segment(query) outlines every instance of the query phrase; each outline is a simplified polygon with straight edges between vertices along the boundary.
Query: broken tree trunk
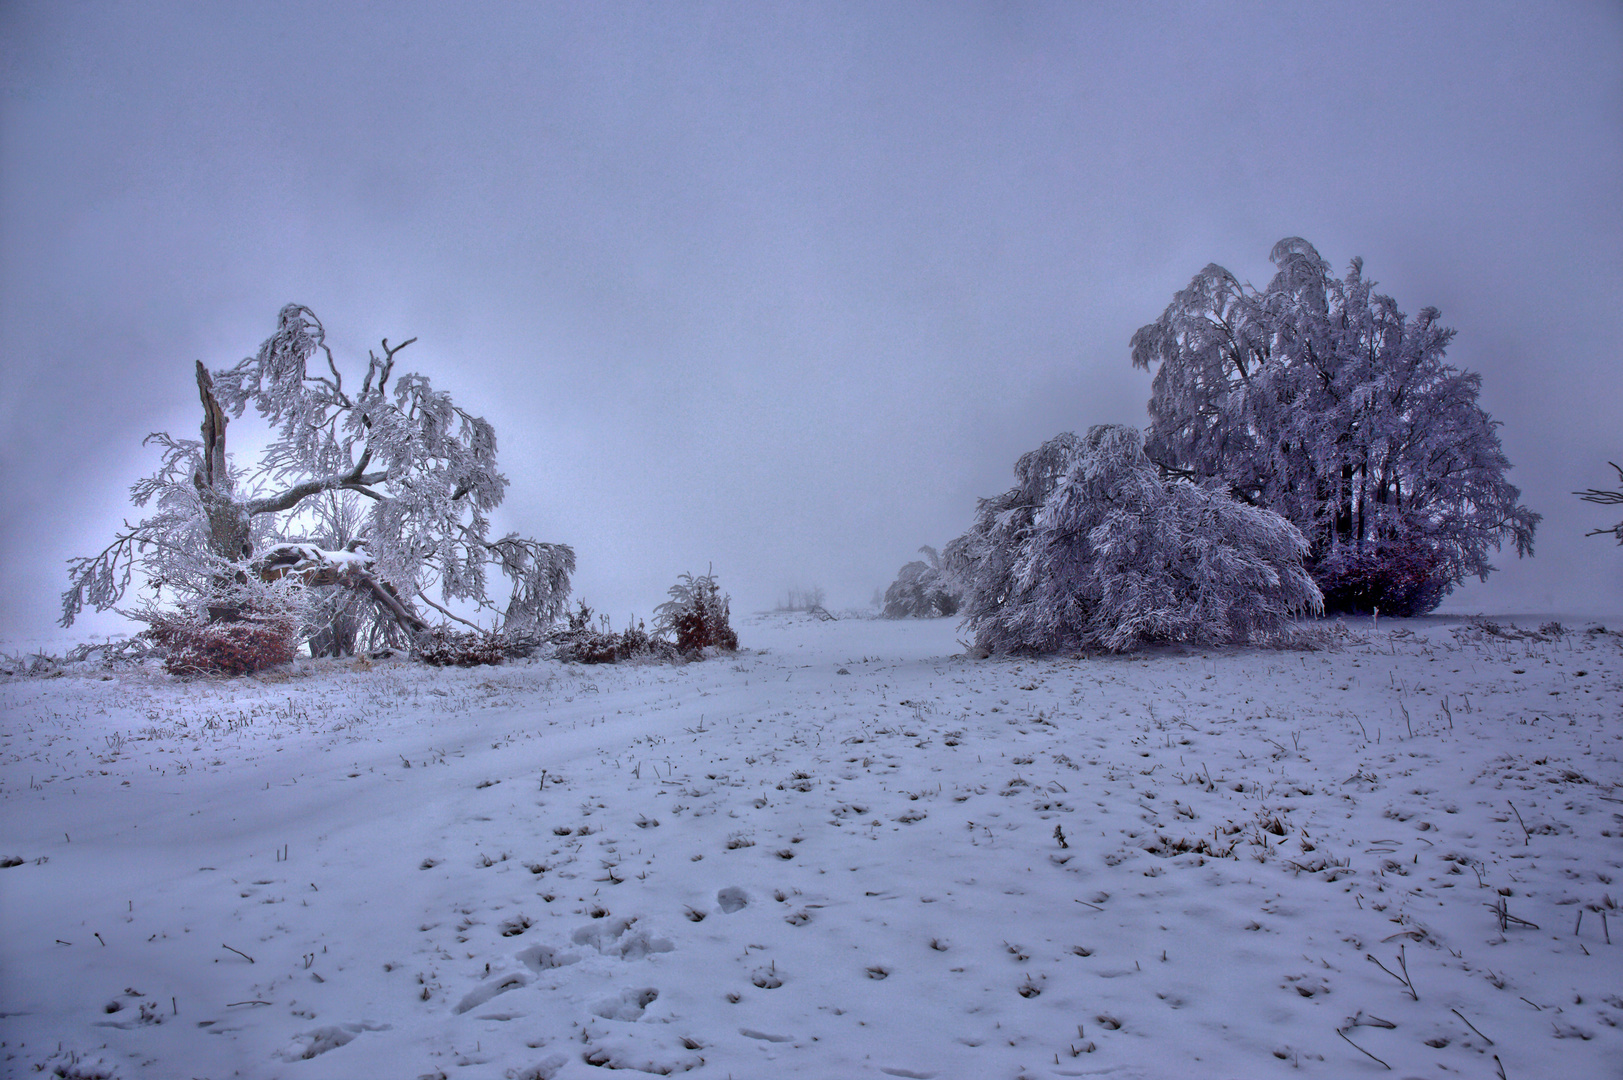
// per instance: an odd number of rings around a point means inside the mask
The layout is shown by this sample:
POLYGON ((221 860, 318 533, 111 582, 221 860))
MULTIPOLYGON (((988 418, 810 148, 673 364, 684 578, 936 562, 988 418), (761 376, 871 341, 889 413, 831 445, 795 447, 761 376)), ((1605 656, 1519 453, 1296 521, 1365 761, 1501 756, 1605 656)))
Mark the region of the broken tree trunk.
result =
MULTIPOLYGON (((212 379, 202 361, 196 363, 196 376, 204 415, 201 427, 203 469, 193 477, 208 523, 210 553, 227 563, 235 563, 252 555, 250 517, 245 506, 234 497, 226 458, 226 431, 228 419, 214 394, 212 379)), ((229 597, 233 586, 247 580, 240 571, 222 571, 215 583, 217 593, 229 597)), ((240 606, 227 602, 209 606, 211 621, 231 621, 240 617, 240 606)))

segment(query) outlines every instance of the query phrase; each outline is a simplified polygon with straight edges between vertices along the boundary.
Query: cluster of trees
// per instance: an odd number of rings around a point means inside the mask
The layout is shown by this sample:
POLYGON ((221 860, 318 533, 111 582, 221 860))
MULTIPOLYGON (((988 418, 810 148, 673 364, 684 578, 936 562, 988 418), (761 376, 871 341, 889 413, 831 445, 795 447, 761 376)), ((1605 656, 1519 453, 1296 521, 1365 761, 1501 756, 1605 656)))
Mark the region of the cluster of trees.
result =
MULTIPOLYGON (((1014 489, 981 503, 973 528, 949 545, 933 580, 958 600, 979 644, 990 651, 1048 651, 1071 647, 1121 650, 1146 641, 1245 641, 1272 634, 1294 614, 1321 611, 1427 613, 1469 575, 1487 578, 1490 554, 1506 543, 1529 556, 1540 516, 1519 503, 1493 419, 1479 406, 1480 376, 1451 367, 1443 357, 1453 335, 1430 306, 1410 318, 1364 278, 1360 259, 1340 279, 1307 241, 1290 237, 1270 253, 1278 272, 1264 290, 1242 283, 1221 266, 1209 265, 1131 340, 1134 366, 1155 370, 1148 431, 1096 426, 1083 438, 1063 434, 1018 461, 1014 489)), ((910 563, 888 593, 902 599, 930 566, 910 563)), ((923 613, 901 602, 897 613, 923 613)), ((1614 501, 1598 490, 1585 498, 1614 501)))
POLYGON ((826 592, 822 587, 814 585, 808 588, 788 588, 786 595, 777 602, 775 610, 783 612, 817 612, 825 610, 826 592))
MULTIPOLYGON (((1261 291, 1210 264, 1132 339, 1132 364, 1154 372, 1147 432, 1108 425, 1057 437, 1018 461, 1014 489, 981 503, 974 526, 944 550, 906 564, 882 597, 887 618, 964 615, 983 647, 997 651, 1093 647, 1119 649, 1154 640, 1251 641, 1305 610, 1424 614, 1471 574, 1485 579, 1504 543, 1529 556, 1540 517, 1521 504, 1493 420, 1478 403, 1482 380, 1445 362, 1453 334, 1430 306, 1410 318, 1366 279, 1359 259, 1339 279, 1310 243, 1291 237, 1273 247, 1274 278, 1261 291)), ((155 509, 94 556, 72 560, 61 625, 87 608, 115 608, 138 577, 151 595, 131 611, 192 668, 251 666, 304 640, 316 656, 403 645, 427 656, 464 656, 533 646, 563 615, 576 560, 571 548, 510 534, 492 539, 490 516, 505 496, 493 429, 415 373, 396 373, 396 357, 412 340, 369 353, 357 386, 326 344, 324 327, 307 307, 289 304, 256 354, 225 370, 195 369, 203 416, 200 441, 151 434, 162 455, 158 470, 131 489, 135 505, 155 509), (239 470, 226 453, 226 426, 250 407, 277 435, 252 469, 239 470), (452 613, 458 603, 492 617, 493 631, 452 613), (492 572, 508 581, 505 603, 490 599, 492 572), (455 638, 454 621, 484 637, 455 638)), ((683 649, 737 646, 714 575, 683 576, 655 626, 683 649)), ((616 637, 615 650, 640 648, 641 625, 616 637)), ((1623 493, 1592 490, 1580 496, 1597 503, 1623 502, 1623 493)), ((821 589, 790 600, 821 608, 821 589)))
POLYGON ((1490 553, 1508 541, 1520 555, 1530 555, 1539 516, 1520 504, 1492 417, 1478 405, 1481 377, 1450 366, 1443 357, 1455 331, 1441 326, 1435 307, 1406 318, 1392 298, 1376 293, 1357 258, 1340 279, 1309 242, 1293 237, 1276 243, 1270 256, 1278 271, 1265 289, 1257 290, 1214 263, 1202 270, 1157 319, 1132 337, 1133 365, 1154 372, 1147 443, 1148 456, 1171 474, 1222 485, 1238 501, 1276 511, 1308 538, 1307 564, 1332 611, 1382 611, 1406 615, 1428 613, 1467 576, 1488 577, 1490 553))
MULTIPOLYGON (((121 529, 97 555, 71 560, 60 625, 68 627, 84 609, 115 609, 149 624, 149 635, 167 650, 173 670, 239 672, 285 661, 302 642, 317 656, 394 647, 440 663, 480 662, 532 648, 551 634, 567 603, 576 556, 569 546, 508 534, 492 538, 491 515, 502 502, 509 481, 497 470, 497 434, 487 421, 462 409, 420 374, 396 371, 397 356, 416 339, 370 352, 359 378, 334 355, 318 317, 303 305, 289 304, 256 354, 223 371, 195 365, 203 421, 199 441, 154 432, 145 441, 162 450, 159 467, 132 487, 132 502, 153 512, 121 529), (227 453, 227 425, 251 407, 275 436, 253 467, 241 468, 227 453), (494 624, 486 628, 453 612, 455 605, 494 624), (132 608, 118 608, 133 587, 141 598, 132 608), (505 600, 491 587, 497 574, 506 581, 505 600)), ((726 641, 726 604, 712 577, 685 576, 661 611, 680 640, 707 635, 726 641)))

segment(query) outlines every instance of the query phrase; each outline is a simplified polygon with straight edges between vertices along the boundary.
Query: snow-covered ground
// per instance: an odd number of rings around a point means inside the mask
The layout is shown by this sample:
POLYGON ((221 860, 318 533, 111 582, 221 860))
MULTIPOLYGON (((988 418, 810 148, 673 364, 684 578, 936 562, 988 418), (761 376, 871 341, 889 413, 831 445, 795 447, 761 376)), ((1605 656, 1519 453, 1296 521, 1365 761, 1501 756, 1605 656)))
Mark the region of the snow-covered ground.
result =
POLYGON ((1130 657, 976 660, 963 656, 952 622, 817 621, 774 615, 743 621, 739 655, 685 666, 578 667, 538 661, 469 671, 303 662, 289 675, 261 680, 181 682, 150 671, 0 682, 0 858, 23 860, 0 871, 0 1052, 6 1075, 158 1077, 600 1077, 613 1068, 708 1077, 938 1077, 1616 1077, 1623 1068, 1623 718, 1623 636, 1584 630, 1502 637, 1444 618, 1355 626, 1323 652, 1161 649, 1130 657))

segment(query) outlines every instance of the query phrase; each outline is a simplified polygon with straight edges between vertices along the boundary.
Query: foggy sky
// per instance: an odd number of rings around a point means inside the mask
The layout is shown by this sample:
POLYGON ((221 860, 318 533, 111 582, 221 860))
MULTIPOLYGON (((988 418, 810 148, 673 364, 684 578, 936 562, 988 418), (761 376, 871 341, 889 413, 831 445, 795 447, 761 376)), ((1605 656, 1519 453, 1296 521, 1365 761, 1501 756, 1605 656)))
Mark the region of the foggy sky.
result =
MULTIPOLYGON (((400 362, 494 423, 511 488, 497 524, 577 549, 576 595, 616 618, 652 610, 678 572, 713 565, 739 611, 767 607, 789 587, 824 586, 833 605, 864 604, 924 542, 938 547, 968 527, 976 500, 1010 486, 1015 457, 1058 432, 1110 421, 1143 425, 1151 378, 1129 365, 1128 339, 1209 261, 1265 286, 1275 240, 1307 237, 1340 272, 1354 255, 1408 314, 1433 304, 1459 332, 1448 359, 1479 373, 1525 503, 1544 515, 1532 561, 1501 552, 1495 577, 1457 591, 1444 610, 1623 613, 1623 550, 1586 532, 1618 517, 1569 493, 1615 481, 1606 461, 1623 461, 1623 9, 1615 4, 618 4, 47 4, 0 5, 0 634, 50 633, 69 556, 97 551, 131 509, 125 489, 157 461, 138 441, 155 428, 196 438, 195 359, 218 369, 253 353, 290 300, 314 309, 341 357, 416 335, 400 362)), ((84 618, 71 636, 127 627, 119 618, 84 618)), ((230 428, 239 452, 253 443, 246 418, 230 428)))

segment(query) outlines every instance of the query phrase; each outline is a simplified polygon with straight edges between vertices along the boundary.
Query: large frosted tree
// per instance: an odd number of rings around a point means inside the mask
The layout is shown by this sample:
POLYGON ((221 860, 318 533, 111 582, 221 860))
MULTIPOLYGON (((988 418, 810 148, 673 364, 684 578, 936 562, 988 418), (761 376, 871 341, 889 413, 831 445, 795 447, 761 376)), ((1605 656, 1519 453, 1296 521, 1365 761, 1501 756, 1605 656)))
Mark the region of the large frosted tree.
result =
POLYGON ((1099 424, 1084 437, 1063 433, 1017 461, 1015 487, 981 502, 973 526, 945 548, 946 574, 963 596, 962 613, 979 646, 992 653, 1104 649, 1117 652, 1152 642, 1243 643, 1272 636, 1292 617, 1320 610, 1321 596, 1301 564, 1307 546, 1300 532, 1281 516, 1185 480, 1163 478, 1144 453, 1142 433, 1131 427, 1099 424))
POLYGON ((137 576, 154 592, 152 604, 167 599, 209 621, 231 621, 256 602, 266 582, 289 576, 309 587, 342 591, 306 608, 326 615, 308 630, 315 648, 338 653, 352 646, 365 623, 379 636, 401 641, 452 615, 446 604, 464 600, 494 613, 504 630, 524 632, 557 619, 567 599, 575 559, 571 548, 509 534, 492 540, 490 514, 502 501, 508 481, 497 469, 495 432, 488 422, 463 410, 419 374, 395 372, 397 355, 415 339, 370 353, 358 383, 347 382, 317 317, 305 306, 289 304, 255 355, 211 374, 199 361, 195 370, 203 415, 200 440, 148 436, 163 451, 159 469, 132 487, 133 502, 154 512, 125 528, 96 556, 72 560, 61 622, 67 627, 87 605, 101 611, 119 604, 137 576), (251 407, 274 435, 253 469, 238 469, 226 453, 227 423, 251 407), (488 594, 492 568, 510 582, 506 602, 499 607, 488 594))
POLYGON ((1154 371, 1147 452, 1161 467, 1196 480, 1220 480, 1237 499, 1281 513, 1308 537, 1310 567, 1332 610, 1382 610, 1401 615, 1427 612, 1469 575, 1487 578, 1490 553, 1509 541, 1520 555, 1530 555, 1539 516, 1520 504, 1492 417, 1477 404, 1482 379, 1444 361, 1454 331, 1438 324, 1439 311, 1427 306, 1411 319, 1364 277, 1358 258, 1340 279, 1309 242, 1294 237, 1278 242, 1270 256, 1278 271, 1265 290, 1257 290, 1214 263, 1202 270, 1155 321, 1132 337, 1133 365, 1154 371))

